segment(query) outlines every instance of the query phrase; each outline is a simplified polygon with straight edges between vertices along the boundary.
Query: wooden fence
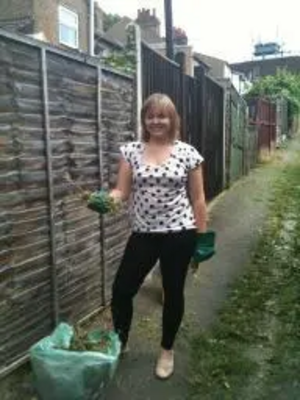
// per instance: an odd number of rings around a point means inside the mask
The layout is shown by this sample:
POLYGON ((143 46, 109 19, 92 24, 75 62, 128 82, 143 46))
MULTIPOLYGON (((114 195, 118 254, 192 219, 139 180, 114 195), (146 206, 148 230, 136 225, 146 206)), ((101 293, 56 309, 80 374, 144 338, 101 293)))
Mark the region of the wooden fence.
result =
POLYGON ((247 103, 237 91, 233 85, 229 80, 223 80, 223 83, 225 91, 225 133, 226 173, 225 186, 228 187, 233 183, 244 175, 248 173, 250 169, 256 165, 257 161, 257 136, 255 131, 250 131, 248 126, 247 103))
POLYGON ((60 320, 78 321, 105 305, 110 298, 110 288, 128 233, 128 222, 124 211, 113 217, 102 218, 88 210, 64 178, 67 172, 76 183, 87 189, 98 189, 101 185, 106 186, 115 179, 120 144, 133 138, 132 123, 133 86, 131 78, 100 68, 96 59, 89 59, 74 52, 63 52, 34 41, 25 39, 0 31, 0 253, 0 304, 1 326, 0 375, 6 374, 22 360, 30 345, 51 331, 54 325, 60 320))
POLYGON ((143 96, 145 100, 151 93, 160 92, 169 95, 174 102, 181 117, 182 133, 182 139, 196 147, 205 158, 204 173, 205 188, 207 198, 211 199, 221 192, 223 188, 224 153, 223 138, 223 111, 224 106, 222 86, 200 71, 193 77, 185 75, 180 65, 166 58, 143 43, 142 48, 143 88, 143 96))

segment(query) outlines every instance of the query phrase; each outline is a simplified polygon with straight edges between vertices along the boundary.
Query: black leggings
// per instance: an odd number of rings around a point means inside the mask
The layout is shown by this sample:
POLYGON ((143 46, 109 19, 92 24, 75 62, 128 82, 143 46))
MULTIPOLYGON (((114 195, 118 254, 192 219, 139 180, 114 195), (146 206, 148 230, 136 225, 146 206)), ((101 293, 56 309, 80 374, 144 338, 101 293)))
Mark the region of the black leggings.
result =
POLYGON ((196 244, 196 230, 187 230, 173 233, 132 233, 129 239, 118 271, 113 286, 112 309, 113 322, 115 330, 118 334, 123 345, 127 343, 133 312, 133 298, 137 293, 145 278, 158 260, 160 261, 160 265, 164 292, 163 319, 162 324, 163 329, 161 345, 164 349, 172 349, 174 341, 182 319, 184 311, 184 285, 190 260, 196 244))

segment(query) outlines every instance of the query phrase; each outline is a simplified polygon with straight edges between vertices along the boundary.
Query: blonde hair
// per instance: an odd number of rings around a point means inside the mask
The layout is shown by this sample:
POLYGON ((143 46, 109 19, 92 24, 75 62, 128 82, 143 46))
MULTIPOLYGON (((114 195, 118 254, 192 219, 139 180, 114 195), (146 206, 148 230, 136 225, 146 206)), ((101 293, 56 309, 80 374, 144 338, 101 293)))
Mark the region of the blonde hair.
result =
POLYGON ((150 138, 150 135, 146 128, 145 121, 146 115, 148 111, 154 108, 162 109, 165 114, 169 117, 171 124, 169 134, 169 140, 172 142, 179 137, 180 133, 180 118, 173 102, 167 95, 159 93, 154 93, 147 98, 144 103, 141 112, 142 134, 142 139, 144 142, 148 142, 150 138))

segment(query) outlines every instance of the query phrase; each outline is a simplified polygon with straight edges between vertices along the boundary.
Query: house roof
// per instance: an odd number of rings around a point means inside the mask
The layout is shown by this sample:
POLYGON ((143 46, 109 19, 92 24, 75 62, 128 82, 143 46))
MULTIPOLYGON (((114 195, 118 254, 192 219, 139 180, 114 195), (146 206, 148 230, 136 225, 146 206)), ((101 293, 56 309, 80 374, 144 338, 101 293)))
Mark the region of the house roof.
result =
POLYGON ((126 33, 126 29, 127 25, 131 22, 134 22, 128 17, 123 17, 120 21, 113 25, 109 30, 105 32, 104 37, 108 40, 122 44, 126 44, 127 37, 126 33))
POLYGON ((225 65, 229 66, 229 64, 226 60, 222 60, 222 59, 216 57, 210 56, 200 53, 194 53, 194 56, 199 60, 200 60, 206 64, 207 66, 211 67, 212 62, 213 63, 217 63, 221 65, 225 65))
MULTIPOLYGON (((135 21, 125 16, 118 22, 111 27, 104 35, 108 40, 111 40, 120 43, 124 45, 126 43, 127 37, 126 32, 126 28, 128 24, 135 21)), ((163 41, 163 39, 153 31, 151 30, 145 30, 141 29, 141 37, 145 42, 150 44, 159 43, 163 41)))
POLYGON ((295 73, 299 73, 300 67, 300 56, 295 55, 293 56, 288 56, 276 57, 261 59, 253 59, 252 61, 248 61, 239 63, 232 63, 231 68, 232 70, 241 72, 247 75, 251 80, 261 77, 270 75, 274 75, 278 72, 276 71, 285 69, 290 72, 295 73))
POLYGON ((0 27, 4 28, 4 29, 12 31, 17 31, 21 32, 25 34, 28 34, 33 32, 33 18, 29 16, 24 17, 9 19, 1 19, 0 22, 0 27))
POLYGON ((145 30, 141 29, 141 33, 142 41, 143 39, 146 43, 153 44, 157 44, 163 42, 165 42, 165 39, 161 37, 154 32, 150 30, 145 30))
POLYGON ((237 68, 243 66, 248 66, 260 64, 275 64, 279 62, 282 62, 280 63, 295 61, 300 63, 300 56, 298 55, 294 55, 292 56, 284 56, 269 58, 259 59, 255 59, 247 61, 232 63, 230 64, 232 68, 237 68))
POLYGON ((207 63, 203 61, 199 55, 199 53, 194 53, 193 56, 194 59, 201 65, 205 67, 205 69, 209 70, 210 68, 210 67, 207 63))
POLYGON ((120 50, 124 48, 124 43, 122 43, 116 40, 106 36, 106 33, 95 32, 95 37, 98 42, 99 43, 106 44, 110 46, 115 49, 120 50))
POLYGON ((209 76, 217 79, 221 79, 225 77, 225 67, 226 67, 230 68, 229 64, 227 61, 220 59, 216 57, 210 56, 200 53, 195 53, 196 57, 206 64, 209 67, 208 72, 209 76))

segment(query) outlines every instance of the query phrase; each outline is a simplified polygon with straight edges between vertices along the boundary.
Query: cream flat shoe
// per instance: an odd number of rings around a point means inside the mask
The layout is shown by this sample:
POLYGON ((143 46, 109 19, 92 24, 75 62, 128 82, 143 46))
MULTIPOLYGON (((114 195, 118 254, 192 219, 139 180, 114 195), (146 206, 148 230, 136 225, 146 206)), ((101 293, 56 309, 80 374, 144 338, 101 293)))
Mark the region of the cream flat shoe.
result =
POLYGON ((155 372, 156 376, 160 379, 167 379, 173 374, 174 370, 174 352, 175 351, 172 350, 168 351, 162 351, 157 361, 155 372))
POLYGON ((127 343, 126 345, 122 345, 121 347, 120 356, 122 358, 126 356, 129 352, 129 347, 127 343))

